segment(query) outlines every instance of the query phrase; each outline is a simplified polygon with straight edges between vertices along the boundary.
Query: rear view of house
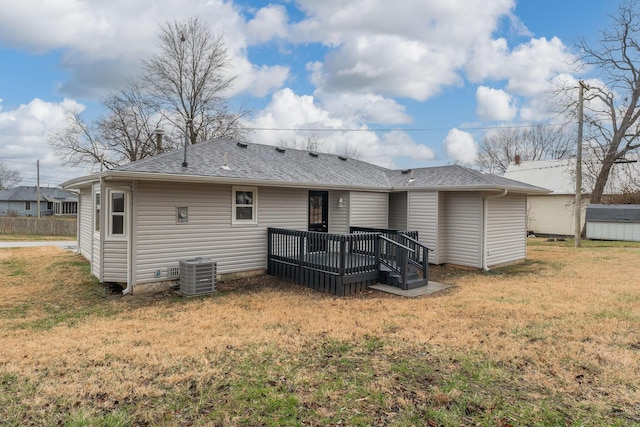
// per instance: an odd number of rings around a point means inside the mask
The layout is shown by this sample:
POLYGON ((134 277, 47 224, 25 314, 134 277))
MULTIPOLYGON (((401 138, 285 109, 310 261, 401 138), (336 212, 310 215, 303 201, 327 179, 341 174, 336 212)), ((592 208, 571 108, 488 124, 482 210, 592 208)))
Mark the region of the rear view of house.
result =
POLYGON ((436 263, 447 263, 483 268, 524 259, 526 247, 526 197, 530 194, 546 194, 545 189, 457 166, 449 166, 399 171, 340 156, 223 140, 213 140, 188 147, 186 166, 182 150, 166 153, 101 173, 68 181, 63 187, 79 191, 79 250, 91 263, 92 273, 102 281, 126 283, 126 292, 136 292, 160 282, 177 279, 179 261, 198 257, 215 260, 219 278, 266 272, 268 263, 268 229, 278 229, 344 235, 351 234, 355 228, 416 232, 420 244, 431 248, 430 261, 436 263))

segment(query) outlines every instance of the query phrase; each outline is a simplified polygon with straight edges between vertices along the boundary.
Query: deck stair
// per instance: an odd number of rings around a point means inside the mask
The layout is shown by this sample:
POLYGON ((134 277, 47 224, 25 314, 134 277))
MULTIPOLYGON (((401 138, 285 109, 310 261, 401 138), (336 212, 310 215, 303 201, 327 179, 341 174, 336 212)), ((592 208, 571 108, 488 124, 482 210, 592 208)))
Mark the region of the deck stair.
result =
POLYGON ((296 282, 317 290, 340 296, 357 294, 378 283, 396 287, 402 290, 409 290, 428 285, 428 252, 432 250, 418 241, 418 232, 356 227, 350 227, 350 234, 335 234, 321 232, 268 228, 267 239, 267 274, 296 282))
POLYGON ((379 274, 378 279, 379 283, 388 285, 400 288, 404 290, 414 289, 420 287, 428 285, 428 280, 422 277, 421 271, 415 266, 410 264, 407 269, 406 282, 403 283, 402 275, 386 265, 381 263, 379 266, 379 274))

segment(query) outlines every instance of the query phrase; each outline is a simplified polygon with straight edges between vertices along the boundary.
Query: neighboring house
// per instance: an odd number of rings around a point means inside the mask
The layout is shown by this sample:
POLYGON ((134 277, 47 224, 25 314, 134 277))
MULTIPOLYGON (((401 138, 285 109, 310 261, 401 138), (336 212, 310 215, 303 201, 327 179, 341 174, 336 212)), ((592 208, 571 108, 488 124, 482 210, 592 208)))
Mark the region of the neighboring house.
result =
MULTIPOLYGON (((0 190, 0 216, 38 216, 38 187, 20 186, 5 190, 0 190)), ((48 216, 52 215, 61 216, 75 216, 77 213, 77 195, 73 193, 60 188, 40 187, 40 216, 48 216)))
MULTIPOLYGON (((546 235, 562 235, 569 236, 575 234, 575 159, 525 161, 518 163, 510 163, 503 177, 550 189, 551 194, 542 194, 530 195, 527 200, 527 229, 535 234, 546 235)), ((628 189, 629 183, 635 184, 640 177, 640 165, 633 163, 614 165, 605 190, 605 195, 621 194, 628 189)), ((589 202, 590 189, 593 185, 587 173, 583 173, 583 194, 581 210, 581 227, 584 227, 586 208, 589 202)))
POLYGON ((634 241, 640 241, 640 205, 609 205, 591 204, 586 211, 586 237, 590 239, 605 240, 634 241))
MULTIPOLYGON (((564 159, 560 160, 526 161, 518 163, 510 163, 503 177, 550 189, 552 193, 544 194, 529 195, 527 199, 527 230, 535 234, 546 235, 573 235, 575 231, 575 159, 564 159)), ((585 198, 582 208, 581 220, 584 226, 584 211, 588 203, 585 198)))
POLYGON ((70 180, 62 187, 79 191, 79 252, 91 262, 91 272, 102 281, 127 283, 126 292, 136 292, 155 282, 175 279, 179 261, 196 257, 206 257, 217 261, 217 273, 222 276, 265 272, 267 265, 267 229, 315 230, 338 234, 348 234, 352 226, 418 231, 420 241, 434 250, 430 257, 431 263, 446 263, 481 268, 519 261, 526 257, 526 196, 533 194, 547 194, 545 189, 458 166, 447 166, 400 171, 387 169, 347 157, 224 140, 214 140, 188 146, 187 165, 183 167, 183 150, 176 150, 97 174, 70 180))

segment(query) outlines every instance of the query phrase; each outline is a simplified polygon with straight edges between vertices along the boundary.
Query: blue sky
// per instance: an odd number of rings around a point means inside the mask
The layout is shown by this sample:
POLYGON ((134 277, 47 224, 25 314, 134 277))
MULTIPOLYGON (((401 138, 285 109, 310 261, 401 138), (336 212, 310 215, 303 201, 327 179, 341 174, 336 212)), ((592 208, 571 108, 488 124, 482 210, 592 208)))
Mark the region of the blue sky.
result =
POLYGON ((494 127, 553 120, 548 92, 554 83, 582 79, 590 73, 570 65, 576 61, 574 43, 580 36, 594 42, 618 6, 611 0, 518 1, 512 0, 400 0, 391 3, 381 0, 330 1, 326 0, 257 1, 191 0, 117 0, 106 2, 91 0, 3 0, 0 6, 0 160, 23 173, 23 185, 34 185, 36 159, 41 161, 41 184, 56 185, 91 169, 65 166, 47 142, 49 134, 63 128, 66 113, 80 111, 88 121, 102 114, 99 100, 138 71, 141 59, 153 50, 159 23, 195 15, 210 25, 213 32, 224 32, 238 79, 228 95, 234 104, 245 102, 254 110, 246 125, 257 128, 294 129, 299 131, 263 130, 252 133, 249 140, 269 144, 317 135, 321 152, 357 152, 361 160, 398 168, 472 162, 477 144, 494 127))

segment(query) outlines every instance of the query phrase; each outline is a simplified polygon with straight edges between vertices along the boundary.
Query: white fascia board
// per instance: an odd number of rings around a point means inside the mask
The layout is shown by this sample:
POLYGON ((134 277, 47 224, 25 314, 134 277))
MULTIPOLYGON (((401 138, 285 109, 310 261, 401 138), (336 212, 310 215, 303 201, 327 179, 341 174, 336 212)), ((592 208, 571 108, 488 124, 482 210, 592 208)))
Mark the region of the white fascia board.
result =
POLYGON ((389 187, 357 186, 332 184, 295 182, 288 182, 239 178, 186 175, 156 173, 140 172, 118 171, 111 171, 105 178, 106 181, 119 180, 129 180, 146 181, 169 182, 202 183, 224 184, 237 185, 278 187, 289 188, 322 189, 362 191, 383 192, 389 192, 393 189, 389 187))

